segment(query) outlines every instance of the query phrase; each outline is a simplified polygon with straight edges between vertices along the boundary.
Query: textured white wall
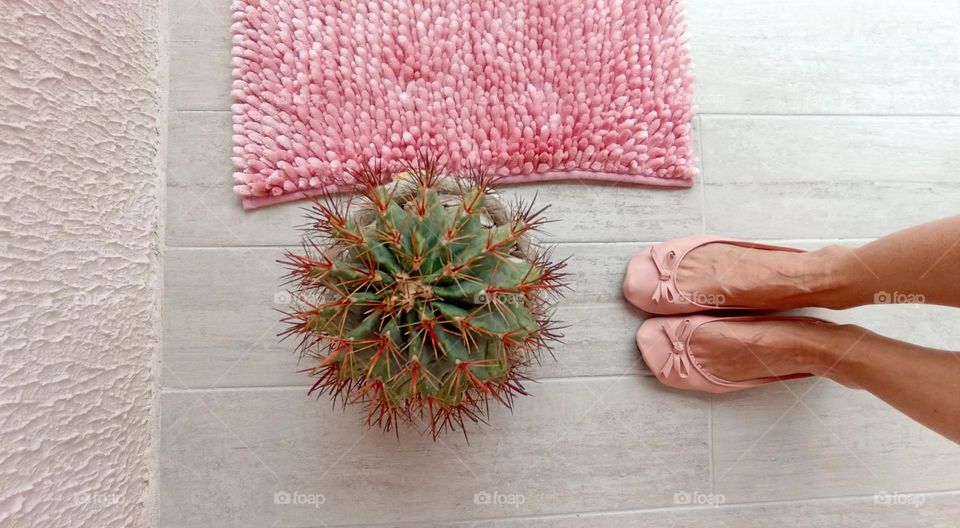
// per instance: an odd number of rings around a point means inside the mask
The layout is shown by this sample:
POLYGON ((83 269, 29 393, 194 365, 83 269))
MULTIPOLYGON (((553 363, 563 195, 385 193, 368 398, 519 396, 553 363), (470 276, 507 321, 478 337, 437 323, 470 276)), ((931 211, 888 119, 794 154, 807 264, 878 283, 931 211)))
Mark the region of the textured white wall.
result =
POLYGON ((154 358, 157 347, 158 219, 160 84, 158 80, 158 0, 1 0, 0 5, 0 526, 13 528, 52 526, 132 527, 150 524, 150 445, 153 426, 154 358))

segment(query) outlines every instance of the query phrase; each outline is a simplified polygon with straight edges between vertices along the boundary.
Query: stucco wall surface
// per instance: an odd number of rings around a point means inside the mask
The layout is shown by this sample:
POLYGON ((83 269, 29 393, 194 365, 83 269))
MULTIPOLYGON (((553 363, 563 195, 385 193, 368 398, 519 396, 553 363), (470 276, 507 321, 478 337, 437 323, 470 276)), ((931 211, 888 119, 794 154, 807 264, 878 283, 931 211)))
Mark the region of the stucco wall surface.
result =
POLYGON ((7 528, 57 526, 134 527, 150 524, 150 443, 153 426, 154 360, 157 347, 158 217, 160 84, 158 80, 158 0, 0 0, 0 526, 7 528))

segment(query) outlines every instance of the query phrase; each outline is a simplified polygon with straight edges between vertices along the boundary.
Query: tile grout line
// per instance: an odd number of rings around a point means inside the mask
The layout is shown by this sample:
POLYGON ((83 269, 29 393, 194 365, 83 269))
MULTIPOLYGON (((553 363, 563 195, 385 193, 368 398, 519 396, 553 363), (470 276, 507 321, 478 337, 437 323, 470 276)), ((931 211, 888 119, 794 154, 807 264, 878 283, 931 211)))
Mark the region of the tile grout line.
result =
MULTIPOLYGON (((674 512, 683 513, 729 509, 734 510, 770 506, 785 506, 803 504, 817 505, 825 503, 874 499, 877 495, 843 495, 823 497, 729 503, 714 507, 707 506, 697 507, 670 506, 616 510, 601 510, 568 512, 552 514, 531 514, 518 516, 469 519, 451 519, 404 521, 399 523, 383 522, 359 524, 347 524, 335 525, 339 528, 350 528, 362 526, 380 527, 389 526, 421 526, 425 523, 462 523, 469 526, 478 523, 516 522, 516 521, 580 519, 586 517, 598 518, 622 515, 668 513, 674 512)), ((960 495, 960 490, 932 490, 915 494, 936 498, 960 495)))
MULTIPOLYGON (((165 394, 180 394, 226 392, 280 391, 309 389, 312 384, 306 383, 302 385, 227 386, 221 387, 160 387, 160 393, 165 394)), ((538 378, 530 385, 537 385, 547 383, 565 383, 598 380, 607 380, 612 381, 632 379, 654 379, 653 374, 636 373, 638 374, 608 374, 577 376, 561 376, 538 378)))
POLYGON ((710 447, 708 455, 710 470, 711 491, 714 496, 718 496, 717 485, 717 472, 715 466, 716 462, 715 451, 715 429, 714 424, 715 404, 716 394, 710 394, 709 419, 708 417, 709 429, 709 441, 710 447))
MULTIPOLYGON (((700 178, 701 232, 706 234, 707 230, 706 207, 706 189, 707 185, 706 176, 706 164, 703 152, 704 143, 703 138, 704 123, 701 115, 697 116, 698 122, 697 133, 698 149, 697 147, 700 165, 700 178)), ((711 393, 708 414, 708 466, 711 494, 716 495, 717 493, 716 482, 714 428, 714 406, 715 396, 711 393)))
MULTIPOLYGON (((256 249, 282 249, 294 247, 298 247, 298 243, 292 242, 288 244, 262 244, 240 245, 205 245, 189 246, 183 245, 165 246, 166 249, 177 250, 194 250, 198 251, 229 250, 238 251, 256 249)), ((750 240, 763 243, 789 244, 824 243, 866 243, 876 240, 877 237, 822 238, 790 238, 782 239, 757 237, 750 240)), ((642 246, 658 244, 663 240, 654 241, 572 241, 554 242, 546 241, 547 245, 563 246, 642 246)))
POLYGON ((167 201, 169 185, 168 177, 169 123, 171 111, 169 20, 170 8, 168 0, 158 0, 158 23, 156 29, 158 51, 157 58, 157 70, 160 98, 160 104, 158 114, 159 142, 157 166, 158 172, 156 235, 157 249, 156 290, 154 294, 154 307, 156 341, 151 364, 152 373, 151 388, 151 430, 147 493, 144 516, 152 526, 160 526, 160 484, 163 467, 161 453, 162 425, 162 393, 161 389, 163 374, 162 362, 165 345, 165 281, 167 246, 167 201))
POLYGON ((887 114, 879 113, 835 113, 827 112, 793 113, 759 112, 751 113, 729 112, 700 112, 697 114, 710 118, 735 118, 739 117, 754 118, 842 118, 846 117, 853 118, 960 118, 960 113, 951 114, 927 113, 891 113, 887 114))

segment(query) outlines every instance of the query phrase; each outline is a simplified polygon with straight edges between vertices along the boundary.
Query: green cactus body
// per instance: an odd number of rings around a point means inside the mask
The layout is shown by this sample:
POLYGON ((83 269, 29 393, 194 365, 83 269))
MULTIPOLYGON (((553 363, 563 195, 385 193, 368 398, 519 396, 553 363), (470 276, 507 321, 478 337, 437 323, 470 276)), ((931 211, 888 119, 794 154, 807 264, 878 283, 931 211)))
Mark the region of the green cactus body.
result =
POLYGON ((466 184, 438 174, 435 163, 423 159, 394 184, 380 185, 385 175, 380 171, 366 170, 355 175, 361 181, 358 213, 350 214, 355 202, 316 201, 316 213, 305 239, 304 254, 286 254, 300 307, 288 316, 289 332, 300 334, 302 351, 318 362, 309 371, 318 378, 310 392, 331 393, 347 402, 366 403, 368 423, 389 430, 399 422, 427 418, 434 437, 445 428, 463 429, 464 419, 483 420, 490 397, 510 406, 515 394, 523 394, 524 369, 559 336, 549 314, 553 292, 562 287, 562 263, 550 263, 547 254, 537 249, 529 236, 543 223, 541 212, 520 205, 515 213, 504 216, 499 205, 491 208, 492 192, 487 178, 475 177, 466 184))

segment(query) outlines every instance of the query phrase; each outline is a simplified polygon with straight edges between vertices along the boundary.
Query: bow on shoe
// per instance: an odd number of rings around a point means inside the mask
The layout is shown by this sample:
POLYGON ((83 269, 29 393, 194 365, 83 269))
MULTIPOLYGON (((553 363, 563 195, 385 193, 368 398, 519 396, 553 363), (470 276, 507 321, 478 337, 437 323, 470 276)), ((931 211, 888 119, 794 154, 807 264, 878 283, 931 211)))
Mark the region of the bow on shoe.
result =
POLYGON ((659 274, 659 281, 653 293, 652 298, 655 302, 659 303, 661 299, 665 299, 668 303, 674 303, 678 296, 677 291, 672 280, 673 277, 672 272, 676 264, 676 252, 672 250, 667 253, 665 259, 659 259, 652 247, 651 249, 651 257, 659 274))
POLYGON ((665 324, 661 324, 662 329, 672 344, 672 352, 660 370, 658 375, 663 378, 667 378, 675 369, 681 378, 687 378, 690 370, 690 361, 687 349, 687 341, 691 332, 689 319, 686 319, 676 327, 672 333, 665 324))

